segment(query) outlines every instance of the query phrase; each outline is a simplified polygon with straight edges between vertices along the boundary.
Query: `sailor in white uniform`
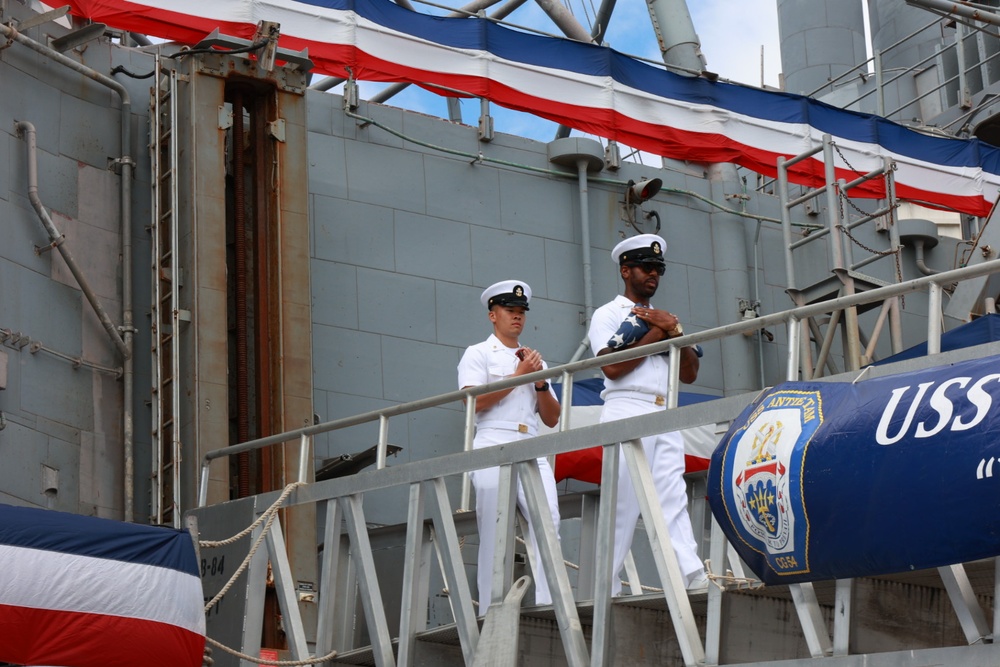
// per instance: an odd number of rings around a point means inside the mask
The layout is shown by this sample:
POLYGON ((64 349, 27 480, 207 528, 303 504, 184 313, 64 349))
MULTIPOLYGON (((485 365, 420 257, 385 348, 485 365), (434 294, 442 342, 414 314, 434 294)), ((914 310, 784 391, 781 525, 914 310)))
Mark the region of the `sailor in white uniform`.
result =
MULTIPOLYGON (((625 294, 595 310, 588 333, 593 354, 600 356, 631 347, 646 345, 682 335, 683 330, 677 316, 665 310, 654 309, 650 302, 666 269, 662 253, 666 248, 665 240, 654 234, 643 234, 622 241, 612 250, 612 259, 618 264, 625 294)), ((686 587, 690 590, 707 589, 706 573, 699 558, 687 507, 683 442, 680 433, 672 432, 643 438, 642 442, 665 521, 686 587)), ((601 422, 608 422, 666 409, 670 359, 665 353, 604 366, 605 384, 601 422)), ((622 458, 619 469, 619 491, 617 501, 612 595, 620 595, 621 583, 618 575, 630 549, 639 512, 635 491, 626 464, 622 458)), ((690 384, 696 380, 699 367, 700 347, 682 347, 680 380, 690 384)))
MULTIPOLYGON (((458 386, 465 388, 537 371, 547 367, 538 351, 520 345, 519 338, 524 328, 531 295, 530 286, 522 281, 509 280, 494 284, 485 290, 480 297, 495 331, 485 341, 467 348, 458 366, 458 386)), ((557 424, 560 410, 558 401, 549 383, 541 381, 480 396, 476 399, 476 432, 473 447, 477 449, 532 437, 537 434, 537 418, 551 428, 557 424)), ((478 563, 479 612, 484 615, 490 605, 498 500, 499 468, 472 471, 470 477, 476 492, 476 510, 480 541, 478 563)), ((538 458, 538 463, 551 515, 558 535, 560 521, 555 480, 551 467, 545 458, 538 458)), ((552 598, 545 574, 540 566, 534 574, 536 604, 551 604, 552 598)), ((523 514, 528 515, 524 492, 518 482, 517 502, 523 514)), ((530 532, 531 547, 538 553, 533 528, 530 532)))

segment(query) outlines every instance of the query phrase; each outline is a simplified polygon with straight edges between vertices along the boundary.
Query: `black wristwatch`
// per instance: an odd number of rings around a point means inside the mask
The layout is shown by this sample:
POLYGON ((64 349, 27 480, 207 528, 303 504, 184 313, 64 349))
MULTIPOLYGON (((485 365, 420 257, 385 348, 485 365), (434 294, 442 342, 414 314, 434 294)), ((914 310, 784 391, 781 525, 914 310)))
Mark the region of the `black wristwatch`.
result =
POLYGON ((536 384, 534 388, 536 392, 543 392, 548 390, 550 386, 548 382, 546 381, 542 387, 540 389, 536 384))

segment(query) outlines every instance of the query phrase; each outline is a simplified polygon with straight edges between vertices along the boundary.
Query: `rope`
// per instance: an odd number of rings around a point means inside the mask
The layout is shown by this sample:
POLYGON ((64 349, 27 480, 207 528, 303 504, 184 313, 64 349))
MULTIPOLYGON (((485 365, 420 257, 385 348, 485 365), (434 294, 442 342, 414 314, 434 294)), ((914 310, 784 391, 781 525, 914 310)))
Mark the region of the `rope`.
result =
POLYGON ((224 596, 235 583, 238 578, 247 568, 253 557, 267 535, 281 505, 290 493, 297 487, 306 483, 296 482, 287 486, 277 500, 249 527, 240 533, 226 540, 218 541, 199 541, 199 546, 210 547, 216 547, 230 544, 248 534, 266 518, 266 522, 260 534, 252 546, 248 554, 226 584, 215 597, 206 604, 204 609, 206 614, 224 596))
POLYGON ((249 534, 256 528, 281 506, 293 489, 306 483, 302 482, 296 482, 287 486, 277 500, 254 521, 250 526, 239 533, 227 539, 218 541, 199 540, 199 546, 203 548, 211 548, 225 546, 232 544, 249 534))
POLYGON ((335 650, 323 657, 318 657, 302 660, 272 660, 251 656, 232 649, 222 644, 211 638, 206 636, 206 641, 211 644, 234 656, 247 661, 262 665, 266 665, 279 667, 286 666, 290 667, 317 664, 329 661, 339 653, 335 650))

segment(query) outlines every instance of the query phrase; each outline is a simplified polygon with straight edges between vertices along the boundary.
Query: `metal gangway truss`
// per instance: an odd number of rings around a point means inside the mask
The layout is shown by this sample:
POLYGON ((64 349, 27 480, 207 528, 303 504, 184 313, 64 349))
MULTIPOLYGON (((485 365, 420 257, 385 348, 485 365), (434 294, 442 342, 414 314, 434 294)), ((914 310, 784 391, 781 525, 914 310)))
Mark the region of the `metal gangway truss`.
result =
MULTIPOLYGON (((524 617, 517 608, 526 581, 511 576, 516 516, 514 499, 515 479, 520 477, 540 542, 530 567, 544 569, 550 580, 558 583, 550 613, 554 616, 566 665, 612 665, 610 576, 619 447, 637 489, 644 528, 654 553, 657 575, 682 665, 766 664, 721 662, 727 623, 725 599, 742 588, 719 574, 743 575, 742 566, 712 520, 708 561, 717 585, 709 587, 701 623, 685 590, 658 505, 639 438, 649 434, 709 424, 726 424, 755 398, 750 393, 677 408, 679 369, 673 369, 667 405, 673 409, 625 420, 542 435, 507 446, 468 451, 387 467, 388 420, 423 409, 464 400, 470 426, 477 396, 531 381, 560 378, 569 394, 573 375, 602 365, 766 327, 783 327, 788 341, 787 378, 798 379, 802 323, 817 314, 880 302, 925 290, 932 306, 927 320, 928 356, 840 376, 853 381, 1000 352, 1000 343, 940 354, 941 286, 1000 271, 1000 259, 718 327, 606 357, 590 359, 289 432, 210 452, 203 461, 198 508, 188 514, 189 525, 203 537, 222 537, 240 525, 251 525, 252 550, 239 540, 227 541, 222 557, 210 555, 217 543, 202 542, 201 560, 207 596, 222 597, 221 606, 235 623, 227 630, 212 630, 215 610, 209 611, 209 635, 244 653, 239 665, 252 665, 260 647, 265 585, 269 572, 274 581, 291 658, 331 664, 415 665, 419 640, 436 630, 426 627, 430 570, 439 567, 447 586, 454 625, 442 629, 457 635, 458 652, 451 664, 516 665, 518 628, 524 617), (280 443, 301 446, 307 462, 313 436, 373 421, 379 424, 377 469, 311 484, 304 464, 297 483, 283 490, 206 507, 208 471, 213 460, 280 443), (601 493, 595 507, 581 513, 587 543, 579 552, 594 554, 581 568, 576 591, 570 584, 559 543, 549 516, 535 459, 596 444, 605 446, 601 493), (492 604, 480 627, 461 553, 456 518, 463 520, 450 499, 445 480, 493 465, 501 467, 501 485, 492 604), (406 487, 408 500, 399 627, 389 627, 381 589, 383 576, 376 566, 363 506, 364 496, 395 487, 406 487), (313 588, 293 580, 277 508, 313 503, 323 519, 316 542, 322 546, 319 585, 313 588), (371 646, 361 647, 343 644, 354 622, 355 604, 361 606, 371 646), (299 609, 303 601, 317 608, 314 626, 299 609), (583 611, 592 615, 588 635, 581 621, 583 611), (250 552, 238 570, 232 562, 250 552)), ((967 645, 852 655, 852 581, 835 581, 832 630, 812 584, 788 586, 810 659, 835 667, 863 665, 990 664, 1000 663, 1000 648, 991 643, 1000 631, 998 614, 990 628, 963 563, 938 569, 967 645)), ((806 659, 786 660, 782 665, 806 665, 806 659)), ((999 595, 1000 576, 994 578, 993 597, 999 595)), ((564 421, 572 398, 564 394, 564 421)))

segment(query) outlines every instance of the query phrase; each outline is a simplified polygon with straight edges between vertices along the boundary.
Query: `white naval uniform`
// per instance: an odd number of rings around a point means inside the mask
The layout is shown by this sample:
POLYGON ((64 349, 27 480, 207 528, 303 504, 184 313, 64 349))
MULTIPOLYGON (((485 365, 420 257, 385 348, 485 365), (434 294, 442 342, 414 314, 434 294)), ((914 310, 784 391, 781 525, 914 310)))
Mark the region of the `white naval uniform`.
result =
MULTIPOLYGON (((473 444, 474 449, 507 443, 537 435, 537 393, 533 384, 529 383, 516 388, 491 408, 476 413, 476 433, 473 444)), ((497 516, 499 469, 494 467, 470 472, 470 477, 476 491, 476 511, 480 542, 478 560, 479 613, 484 614, 490 605, 497 516)), ((513 375, 519 362, 515 354, 517 348, 508 348, 492 333, 487 340, 467 348, 458 367, 458 388, 494 382, 513 375)), ((538 458, 538 464, 551 515, 558 537, 560 520, 555 478, 546 458, 538 458)), ((552 598, 544 571, 539 567, 535 573, 535 604, 551 604, 552 598)), ((518 481, 517 502, 523 514, 528 517, 526 498, 518 481)), ((538 551, 533 528, 530 529, 530 542, 536 555, 538 551)), ((548 390, 554 396, 551 386, 548 390)))
MULTIPOLYGON (((699 558, 687 507, 686 485, 683 478, 685 463, 682 437, 677 431, 642 438, 643 449, 650 465, 653 481, 680 570, 686 576, 685 586, 705 572, 699 558)), ((601 395, 604 402, 600 421, 605 423, 665 409, 669 375, 667 355, 654 355, 645 358, 634 370, 615 380, 605 378, 605 388, 601 395)), ((613 570, 612 595, 620 595, 621 583, 618 575, 629 552, 640 512, 634 488, 625 461, 622 457, 619 462, 619 474, 613 570)), ((620 295, 594 312, 589 332, 589 340, 594 354, 605 348, 635 304, 620 295)))

